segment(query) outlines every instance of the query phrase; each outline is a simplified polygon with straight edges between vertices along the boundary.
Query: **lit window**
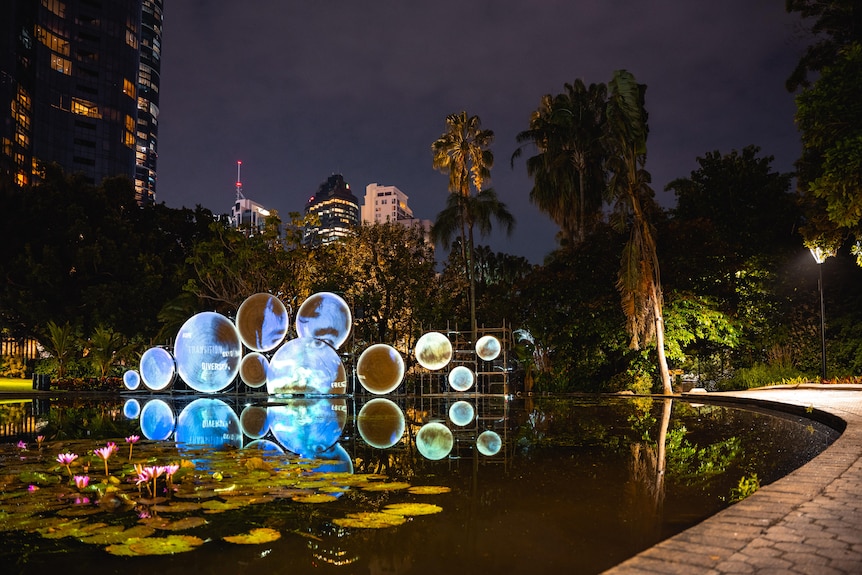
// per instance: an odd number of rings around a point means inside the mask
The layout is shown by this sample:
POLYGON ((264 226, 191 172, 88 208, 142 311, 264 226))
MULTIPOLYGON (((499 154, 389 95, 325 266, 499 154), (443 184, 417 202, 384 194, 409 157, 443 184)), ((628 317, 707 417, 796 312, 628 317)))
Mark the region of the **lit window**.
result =
POLYGON ((93 118, 101 118, 101 115, 96 104, 83 99, 73 98, 71 108, 72 113, 93 118))
POLYGON ((42 5, 54 14, 62 18, 65 17, 65 4, 59 0, 42 0, 42 5))
POLYGON ((126 33, 126 41, 129 46, 134 49, 138 49, 138 42, 137 33, 133 30, 127 28, 126 33))
POLYGON ((128 96, 134 99, 136 98, 135 93, 135 87, 133 83, 128 79, 124 77, 123 84, 123 93, 128 96))
POLYGON ((55 34, 41 26, 37 25, 35 31, 36 38, 42 43, 53 51, 66 56, 70 56, 70 46, 69 41, 55 34))
POLYGON ((71 75, 71 61, 56 54, 52 53, 51 56, 51 68, 56 71, 60 72, 66 75, 71 75))

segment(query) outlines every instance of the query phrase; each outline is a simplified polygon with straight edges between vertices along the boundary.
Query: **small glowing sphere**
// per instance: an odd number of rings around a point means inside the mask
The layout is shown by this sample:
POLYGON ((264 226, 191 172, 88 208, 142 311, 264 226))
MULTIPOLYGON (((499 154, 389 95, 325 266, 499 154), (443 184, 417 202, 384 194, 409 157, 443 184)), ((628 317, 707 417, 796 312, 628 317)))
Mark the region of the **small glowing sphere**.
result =
POLYGON ((266 384, 269 361, 263 354, 256 352, 252 352, 244 355, 240 363, 239 372, 240 377, 247 386, 253 388, 259 388, 266 384))
POLYGON ((165 440, 169 438, 174 430, 175 417, 173 411, 169 405, 162 400, 156 399, 147 402, 143 407, 140 413, 140 425, 142 434, 148 439, 153 440, 165 440))
POLYGON ((231 407, 221 400, 212 398, 200 398, 187 405, 178 416, 175 434, 176 442, 185 446, 202 445, 213 447, 233 447, 240 448, 242 444, 242 437, 239 418, 231 407))
POLYGON ((240 414, 240 426, 243 433, 248 437, 252 439, 259 439, 265 436, 269 430, 268 410, 264 407, 252 405, 247 405, 240 414))
POLYGON ((188 319, 180 329, 177 335, 174 350, 179 376, 187 385, 196 391, 204 393, 214 393, 227 387, 237 375, 242 354, 242 345, 235 325, 223 315, 213 312, 201 312, 188 319))
POLYGON ((164 389, 171 385, 176 375, 176 366, 174 358, 166 349, 159 347, 154 347, 146 350, 141 356, 139 372, 145 386, 151 390, 155 391, 159 391, 164 389))
POLYGON ((248 297, 239 307, 236 318, 236 326, 243 343, 252 351, 261 352, 269 351, 277 347, 284 340, 289 324, 289 315, 283 303, 276 297, 267 293, 259 293, 248 297))
POLYGON ((475 348, 476 352, 480 359, 487 361, 495 360, 499 355, 501 351, 501 345, 498 339, 489 335, 487 335, 480 338, 476 343, 475 348))
POLYGON ((270 361, 266 385, 269 394, 284 394, 288 395, 309 394, 317 395, 344 394, 345 386, 336 386, 341 360, 336 351, 328 344, 321 340, 308 337, 300 337, 288 341, 277 350, 270 361))
POLYGON ((475 413, 473 405, 466 401, 457 401, 450 406, 448 413, 450 421, 457 426, 465 426, 473 421, 475 413))
POLYGON ((244 450, 255 450, 267 455, 275 455, 284 454, 284 449, 276 443, 272 441, 264 439, 257 439, 250 442, 243 447, 244 450))
POLYGON ((128 419, 134 419, 138 418, 141 412, 141 408, 140 404, 137 399, 128 399, 124 404, 123 408, 123 412, 124 416, 128 419))
POLYGON ((435 422, 424 424, 417 433, 416 438, 417 449, 424 458, 431 460, 439 460, 447 456, 451 451, 454 445, 454 438, 452 432, 445 425, 435 422))
POLYGON ((356 370, 356 375, 363 388, 372 393, 380 395, 389 393, 399 386, 404 376, 405 366, 403 359, 399 352, 387 344, 375 344, 364 350, 357 363, 356 370))
POLYGON ((359 434, 366 443, 375 448, 384 449, 391 447, 400 441, 406 426, 403 411, 393 402, 384 398, 374 398, 366 403, 359 412, 356 422, 359 434))
POLYGON ((295 398, 287 400, 283 405, 268 406, 268 417, 271 431, 277 442, 290 452, 305 457, 315 457, 330 449, 340 438, 347 420, 347 404, 345 398, 295 398))
POLYGON ((475 376, 472 370, 464 366, 458 366, 453 368, 448 375, 448 381, 451 388, 457 391, 466 391, 472 387, 475 380, 475 376))
POLYGON ((139 387, 141 382, 141 378, 139 372, 135 370, 126 370, 123 375, 123 384, 127 390, 135 390, 139 387))
POLYGON ((451 361, 453 353, 452 345, 448 338, 443 334, 438 332, 428 332, 421 336, 416 343, 415 352, 415 356, 419 364, 429 370, 437 370, 443 368, 451 361))
POLYGON ((482 454, 488 456, 492 456, 498 453, 502 446, 502 441, 499 435, 493 431, 487 430, 480 434, 477 438, 476 442, 478 451, 482 454))
POLYGON ((350 334, 352 323, 352 317, 349 307, 343 299, 335 294, 327 292, 321 292, 311 296, 304 301, 297 312, 295 324, 298 337, 308 337, 324 340, 337 350, 346 340, 350 334))

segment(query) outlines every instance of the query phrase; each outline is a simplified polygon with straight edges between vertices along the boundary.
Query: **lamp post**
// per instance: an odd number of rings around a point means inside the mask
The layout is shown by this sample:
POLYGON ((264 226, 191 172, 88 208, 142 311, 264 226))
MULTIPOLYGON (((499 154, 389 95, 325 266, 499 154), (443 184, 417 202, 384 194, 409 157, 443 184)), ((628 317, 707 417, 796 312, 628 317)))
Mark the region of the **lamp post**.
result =
POLYGON ((810 247, 811 253, 818 265, 819 273, 819 279, 818 284, 820 299, 821 339, 821 382, 826 381, 826 354, 825 331, 825 311, 823 287, 823 280, 822 265, 825 261, 832 253, 820 247, 810 247))

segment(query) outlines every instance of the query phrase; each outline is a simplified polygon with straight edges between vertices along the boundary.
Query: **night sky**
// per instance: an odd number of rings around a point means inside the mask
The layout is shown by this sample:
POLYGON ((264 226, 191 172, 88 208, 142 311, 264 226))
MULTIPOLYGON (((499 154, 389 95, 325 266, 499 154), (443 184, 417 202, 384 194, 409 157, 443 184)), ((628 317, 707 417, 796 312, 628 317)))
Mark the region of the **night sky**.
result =
POLYGON ((772 157, 774 170, 789 172, 800 151, 799 138, 793 122, 794 102, 783 85, 808 41, 794 16, 785 13, 783 0, 449 0, 319 0, 311 2, 292 0, 166 0, 163 31, 157 200, 173 207, 202 205, 217 213, 228 213, 235 197, 236 162, 241 159, 244 196, 281 212, 302 211, 306 201, 329 175, 340 172, 362 203, 366 184, 394 185, 407 194, 415 217, 433 220, 446 204, 447 176, 432 169, 430 144, 445 131, 445 115, 464 110, 480 117, 484 128, 495 131, 491 184, 518 220, 512 237, 496 234, 476 242, 539 263, 555 246, 556 225, 529 203, 531 184, 523 164, 531 149, 510 168, 516 134, 525 129, 543 94, 560 94, 566 81, 609 82, 615 69, 628 69, 645 85, 650 128, 647 163, 660 203, 673 206, 673 195, 662 191, 670 180, 691 175, 697 157, 714 150, 726 153, 753 144, 772 157))

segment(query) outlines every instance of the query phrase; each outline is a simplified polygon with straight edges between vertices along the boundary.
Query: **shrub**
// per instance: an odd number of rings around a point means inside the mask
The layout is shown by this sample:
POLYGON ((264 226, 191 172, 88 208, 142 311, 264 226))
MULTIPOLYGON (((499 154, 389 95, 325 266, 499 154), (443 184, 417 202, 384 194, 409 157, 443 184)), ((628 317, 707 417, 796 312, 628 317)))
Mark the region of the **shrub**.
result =
POLYGON ((717 383, 718 391, 742 390, 759 387, 790 383, 794 384, 803 383, 809 379, 802 372, 792 367, 784 365, 770 365, 757 363, 751 367, 738 369, 732 376, 717 383))

